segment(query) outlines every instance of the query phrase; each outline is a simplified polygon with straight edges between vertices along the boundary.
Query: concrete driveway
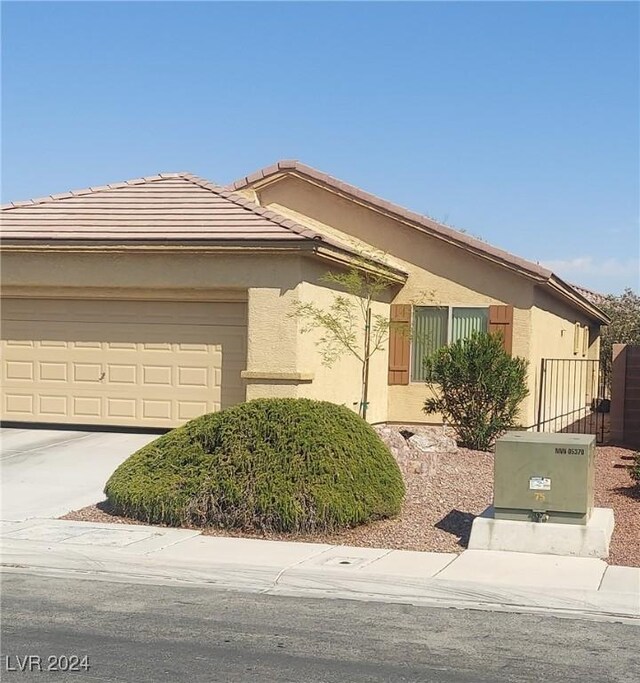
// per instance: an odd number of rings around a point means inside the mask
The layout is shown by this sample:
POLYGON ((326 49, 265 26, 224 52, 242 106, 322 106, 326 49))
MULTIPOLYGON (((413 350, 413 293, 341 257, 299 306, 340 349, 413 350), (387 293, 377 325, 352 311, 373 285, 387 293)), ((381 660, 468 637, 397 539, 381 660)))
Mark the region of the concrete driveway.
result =
POLYGON ((20 521, 35 517, 58 517, 70 511, 104 500, 103 488, 108 478, 118 465, 139 448, 157 438, 158 434, 143 434, 0 428, 1 471, 2 479, 1 519, 7 521, 20 521))

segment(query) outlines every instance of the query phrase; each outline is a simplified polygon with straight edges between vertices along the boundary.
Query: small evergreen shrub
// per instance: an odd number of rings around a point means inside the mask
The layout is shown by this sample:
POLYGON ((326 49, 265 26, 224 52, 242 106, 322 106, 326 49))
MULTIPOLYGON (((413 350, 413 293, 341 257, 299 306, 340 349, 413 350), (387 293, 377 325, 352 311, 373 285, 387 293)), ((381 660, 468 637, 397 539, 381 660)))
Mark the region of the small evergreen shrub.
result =
POLYGON ((370 425, 346 407, 307 399, 259 399, 231 407, 221 412, 204 415, 164 435, 136 452, 117 469, 106 484, 105 493, 116 512, 150 523, 164 523, 175 526, 206 526, 265 531, 307 532, 332 530, 394 515, 399 512, 404 493, 402 476, 392 455, 370 425))
POLYGON ((457 431, 459 445, 476 450, 489 450, 497 437, 509 429, 515 428, 519 405, 528 394, 526 383, 528 361, 521 358, 512 357, 504 350, 501 336, 484 333, 475 333, 470 337, 438 349, 424 361, 427 374, 427 383, 439 385, 439 397, 426 399, 424 410, 427 414, 440 413, 457 431))
POLYGON ((634 454, 634 459, 633 464, 631 468, 631 475, 632 479, 636 482, 636 486, 640 489, 640 450, 634 454))

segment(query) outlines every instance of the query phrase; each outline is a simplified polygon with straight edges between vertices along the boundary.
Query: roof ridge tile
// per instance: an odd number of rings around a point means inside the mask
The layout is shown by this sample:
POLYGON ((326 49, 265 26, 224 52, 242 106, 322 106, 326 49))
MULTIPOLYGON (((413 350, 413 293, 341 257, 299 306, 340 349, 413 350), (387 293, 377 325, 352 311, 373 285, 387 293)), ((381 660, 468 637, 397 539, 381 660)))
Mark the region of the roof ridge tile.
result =
POLYGON ((173 173, 171 174, 158 174, 154 176, 141 177, 119 182, 70 190, 45 196, 23 200, 14 201, 4 204, 0 208, 3 210, 34 205, 94 194, 114 189, 120 189, 132 185, 137 185, 160 181, 170 178, 177 178, 184 177, 186 173, 173 173))
POLYGON ((21 200, 7 203, 7 204, 2 205, 3 210, 4 208, 9 209, 15 207, 19 207, 28 206, 33 204, 33 202, 30 198, 29 200, 21 200))

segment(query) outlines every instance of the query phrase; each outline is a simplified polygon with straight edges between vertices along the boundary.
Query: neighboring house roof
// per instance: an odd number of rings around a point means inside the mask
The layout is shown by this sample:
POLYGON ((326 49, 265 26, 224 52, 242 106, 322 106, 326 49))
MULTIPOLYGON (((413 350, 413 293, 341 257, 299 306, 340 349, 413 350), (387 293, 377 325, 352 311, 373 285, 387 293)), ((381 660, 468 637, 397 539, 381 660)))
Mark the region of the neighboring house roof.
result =
POLYGON ((573 284, 572 287, 578 291, 582 296, 594 304, 599 305, 605 302, 606 296, 602 294, 583 287, 578 285, 573 284))
MULTIPOLYGON (((47 243, 163 243, 180 242, 213 244, 274 245, 315 250, 330 249, 360 260, 362 255, 350 247, 252 202, 245 197, 188 173, 164 173, 159 175, 63 193, 26 201, 15 202, 2 206, 2 239, 4 244, 47 243)), ((369 259, 390 272, 405 277, 404 273, 374 259, 369 259)))
POLYGON ((549 270, 538 264, 516 256, 423 215, 409 210, 295 160, 282 160, 236 181, 229 186, 230 190, 258 189, 288 176, 298 177, 308 182, 328 188, 342 196, 422 230, 431 236, 459 247, 468 252, 502 266, 534 280, 594 319, 605 324, 609 322, 608 317, 588 298, 578 289, 566 283, 549 270))

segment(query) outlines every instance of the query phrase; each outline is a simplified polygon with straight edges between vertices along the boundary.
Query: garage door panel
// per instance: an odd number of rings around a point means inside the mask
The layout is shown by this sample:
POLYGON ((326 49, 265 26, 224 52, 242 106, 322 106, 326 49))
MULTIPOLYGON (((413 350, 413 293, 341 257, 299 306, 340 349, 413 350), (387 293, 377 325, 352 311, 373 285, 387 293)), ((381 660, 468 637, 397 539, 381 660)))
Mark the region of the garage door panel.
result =
POLYGON ((66 348, 66 344, 64 340, 54 340, 51 339, 47 340, 42 340, 38 342, 26 342, 29 346, 33 346, 38 344, 43 348, 66 348))
MULTIPOLYGON (((194 401, 180 401, 178 404, 178 419, 181 421, 187 421, 207 412, 206 403, 194 401)), ((217 407, 212 410, 212 412, 221 408, 217 407)), ((214 404, 218 406, 220 404, 214 404)))
POLYGON ((3 400, 4 413, 8 419, 26 419, 32 416, 34 412, 34 398, 32 394, 28 394, 10 391, 4 391, 3 400))
POLYGON ((125 418, 134 420, 136 417, 136 407, 137 399, 133 398, 128 398, 122 397, 114 398, 107 396, 106 399, 106 416, 109 418, 125 418))
POLYGON ((51 362, 38 361, 38 377, 41 382, 64 382, 68 381, 68 366, 66 362, 49 361, 51 362))
POLYGON ((23 380, 28 380, 30 381, 34 379, 34 365, 33 361, 27 360, 15 360, 7 359, 5 366, 5 378, 7 381, 16 380, 20 381, 23 380))
POLYGON ((73 363, 73 378, 74 382, 80 382, 84 383, 88 382, 99 383, 102 377, 102 364, 98 363, 86 363, 77 362, 73 363))
MULTIPOLYGON (((29 340, 21 340, 15 339, 17 340, 8 340, 6 343, 7 346, 12 347, 22 347, 33 348, 36 342, 29 340)), ((58 344, 62 344, 64 347, 64 343, 58 341, 58 344)))
MULTIPOLYGON (((181 318, 174 318, 172 322, 161 325, 149 325, 141 323, 104 322, 99 323, 36 321, 30 323, 7 319, 3 310, 3 326, 2 337, 8 347, 65 349, 70 347, 90 351, 141 351, 167 352, 186 351, 200 353, 212 346, 216 346, 216 340, 211 333, 211 328, 216 327, 219 346, 237 339, 245 345, 246 325, 240 322, 235 326, 201 325, 190 328, 177 323, 181 318), (73 330, 74 340, 69 339, 69 329, 73 330), (181 349, 184 344, 187 348, 181 349)), ((216 304, 220 306, 243 306, 240 304, 216 304)))
POLYGON ((195 367, 191 366, 178 366, 177 386, 182 387, 205 387, 212 383, 213 368, 205 366, 199 366, 195 367))
POLYGON ((142 399, 142 415, 144 419, 165 420, 170 420, 172 417, 172 406, 170 400, 148 400, 142 399))
POLYGON ((8 300, 3 307, 2 342, 4 398, 2 404, 3 418, 8 420, 133 425, 173 426, 206 412, 211 412, 245 399, 245 385, 239 374, 246 366, 246 305, 241 303, 187 303, 185 316, 180 316, 181 305, 177 302, 155 302, 8 300), (37 319, 25 320, 25 311, 37 319), (134 314, 139 316, 144 315, 134 322, 129 321, 134 314), (171 323, 156 322, 171 318, 171 323))
POLYGON ((142 365, 142 384, 149 386, 150 385, 173 386, 172 375, 173 366, 169 365, 161 366, 157 365, 142 365))
POLYGON ((86 396, 78 395, 77 390, 72 397, 72 417, 82 417, 80 418, 90 417, 99 419, 104 413, 102 396, 86 396))
POLYGON ((123 384, 136 385, 138 382, 138 368, 136 365, 122 364, 117 364, 107 363, 107 375, 109 383, 118 384, 123 384))
POLYGON ((68 397, 64 395, 48 394, 38 394, 38 411, 41 416, 62 417, 66 416, 68 413, 68 397))
POLYGON ((210 350, 206 344, 182 343, 178 344, 178 345, 178 350, 180 351, 198 353, 206 353, 210 350))

